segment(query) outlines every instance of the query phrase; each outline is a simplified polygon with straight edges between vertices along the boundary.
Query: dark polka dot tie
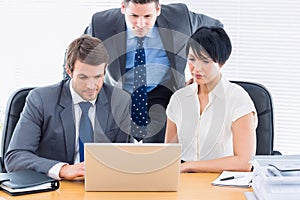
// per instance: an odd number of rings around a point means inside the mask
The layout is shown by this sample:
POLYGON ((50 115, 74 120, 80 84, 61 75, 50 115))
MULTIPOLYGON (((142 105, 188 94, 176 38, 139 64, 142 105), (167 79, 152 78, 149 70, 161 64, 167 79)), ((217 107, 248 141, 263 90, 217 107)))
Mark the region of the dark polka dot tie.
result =
POLYGON ((132 98, 132 111, 131 115, 132 119, 131 130, 131 135, 138 141, 142 140, 146 135, 147 131, 148 118, 147 99, 147 93, 146 70, 146 66, 145 51, 143 46, 144 40, 144 38, 141 38, 137 37, 137 47, 135 52, 134 67, 134 80, 132 98))
POLYGON ((79 127, 79 148, 80 162, 84 161, 84 143, 87 142, 93 142, 93 129, 92 124, 88 115, 88 113, 89 109, 92 104, 89 102, 80 102, 79 105, 82 111, 79 127))

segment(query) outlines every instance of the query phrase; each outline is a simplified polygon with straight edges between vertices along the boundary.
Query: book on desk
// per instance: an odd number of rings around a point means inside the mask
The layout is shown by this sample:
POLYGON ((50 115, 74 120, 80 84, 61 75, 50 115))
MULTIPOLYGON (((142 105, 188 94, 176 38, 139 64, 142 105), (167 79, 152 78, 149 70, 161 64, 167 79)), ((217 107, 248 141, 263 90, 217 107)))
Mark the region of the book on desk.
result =
POLYGON ((0 188, 5 192, 13 196, 20 195, 35 193, 40 192, 51 191, 55 190, 59 188, 59 181, 49 177, 46 175, 35 171, 29 170, 22 170, 13 172, 5 173, 0 173, 0 188))

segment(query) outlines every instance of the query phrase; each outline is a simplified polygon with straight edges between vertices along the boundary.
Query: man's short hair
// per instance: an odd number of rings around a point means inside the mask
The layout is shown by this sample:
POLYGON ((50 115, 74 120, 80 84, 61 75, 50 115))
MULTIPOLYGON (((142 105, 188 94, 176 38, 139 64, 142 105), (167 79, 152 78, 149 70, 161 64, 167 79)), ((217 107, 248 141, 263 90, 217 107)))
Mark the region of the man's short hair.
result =
POLYGON ((109 57, 106 49, 101 40, 97 38, 93 37, 89 35, 82 35, 82 36, 76 39, 70 44, 68 48, 67 53, 66 63, 71 72, 74 70, 74 64, 76 60, 78 60, 83 63, 91 65, 98 65, 109 62, 109 57))
POLYGON ((135 4, 145 4, 154 2, 156 5, 156 7, 159 3, 159 0, 123 0, 125 4, 125 6, 128 5, 129 2, 131 2, 135 4))

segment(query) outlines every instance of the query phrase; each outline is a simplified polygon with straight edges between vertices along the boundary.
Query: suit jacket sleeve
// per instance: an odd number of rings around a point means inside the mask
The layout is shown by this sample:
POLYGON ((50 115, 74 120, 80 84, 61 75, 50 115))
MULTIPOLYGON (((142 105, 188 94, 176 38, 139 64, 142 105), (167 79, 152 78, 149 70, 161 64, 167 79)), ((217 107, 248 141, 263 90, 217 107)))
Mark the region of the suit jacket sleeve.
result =
POLYGON ((40 97, 36 91, 32 90, 28 96, 26 102, 24 109, 22 113, 19 121, 15 129, 9 146, 7 152, 5 156, 5 163, 7 171, 14 171, 24 169, 30 169, 44 173, 47 173, 50 168, 59 161, 56 161, 44 158, 37 155, 39 150, 40 142, 41 138, 43 137, 42 133, 43 115, 43 108, 42 101, 40 97))
POLYGON ((223 29, 223 24, 218 20, 203 14, 193 13, 195 12, 189 11, 188 10, 190 22, 192 30, 192 33, 196 31, 199 28, 203 26, 215 26, 222 27, 223 29))
POLYGON ((44 173, 48 173, 49 169, 59 162, 65 162, 70 164, 74 163, 75 140, 75 126, 72 108, 73 108, 71 95, 69 89, 69 81, 64 80, 57 84, 40 88, 36 88, 32 90, 27 97, 23 111, 13 133, 9 147, 5 156, 5 163, 7 171, 14 171, 24 169, 29 169, 44 173))

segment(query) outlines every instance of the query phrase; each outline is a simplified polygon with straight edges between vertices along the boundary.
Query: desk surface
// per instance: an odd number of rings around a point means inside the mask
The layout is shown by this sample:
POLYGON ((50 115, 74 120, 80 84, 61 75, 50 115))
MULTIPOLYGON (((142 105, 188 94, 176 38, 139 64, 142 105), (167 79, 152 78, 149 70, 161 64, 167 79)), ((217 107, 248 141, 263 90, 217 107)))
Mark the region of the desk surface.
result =
POLYGON ((187 174, 181 174, 179 188, 177 192, 84 192, 84 181, 61 181, 59 189, 55 191, 19 196, 14 197, 7 194, 0 190, 0 200, 20 199, 25 200, 56 199, 63 199, 61 200, 70 199, 74 200, 78 199, 95 200, 101 199, 110 200, 118 199, 129 200, 146 200, 150 199, 161 200, 179 200, 183 199, 194 200, 205 199, 214 200, 218 199, 227 200, 241 200, 245 199, 244 192, 253 190, 250 188, 224 187, 216 186, 212 186, 211 183, 219 174, 217 173, 191 173, 187 174))

